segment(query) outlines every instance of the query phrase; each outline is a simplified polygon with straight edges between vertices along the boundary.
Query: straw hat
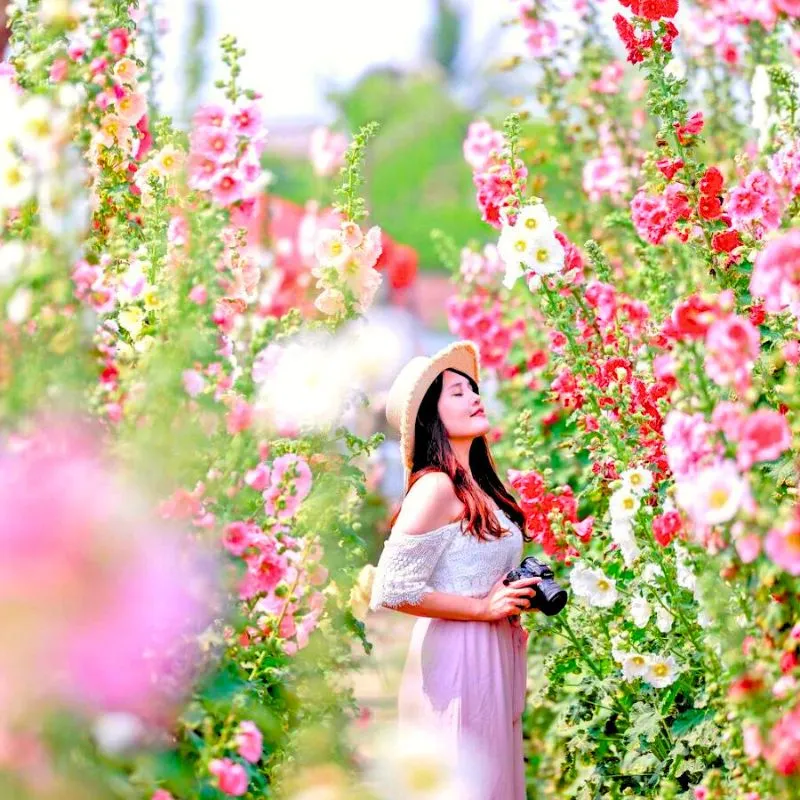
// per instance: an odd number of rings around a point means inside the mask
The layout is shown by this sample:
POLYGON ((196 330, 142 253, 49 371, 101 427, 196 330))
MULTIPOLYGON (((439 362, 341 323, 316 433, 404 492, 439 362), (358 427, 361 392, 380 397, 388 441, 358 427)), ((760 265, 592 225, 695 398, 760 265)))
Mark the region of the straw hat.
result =
POLYGON ((386 417, 390 425, 400 432, 400 450, 405 473, 405 484, 407 488, 413 461, 415 426, 418 411, 425 394, 439 374, 448 369, 454 369, 466 374, 478 382, 479 378, 479 358, 476 346, 471 341, 458 341, 444 348, 431 357, 419 356, 413 358, 405 365, 396 378, 388 393, 386 403, 386 417))

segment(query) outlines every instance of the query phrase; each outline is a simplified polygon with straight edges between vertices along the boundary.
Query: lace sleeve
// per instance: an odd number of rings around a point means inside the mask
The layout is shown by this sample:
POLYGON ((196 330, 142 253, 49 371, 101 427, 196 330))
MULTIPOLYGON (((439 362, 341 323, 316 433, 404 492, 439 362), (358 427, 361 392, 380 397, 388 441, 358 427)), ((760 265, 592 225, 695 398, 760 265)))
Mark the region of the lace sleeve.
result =
POLYGON ((395 607, 402 604, 419 604, 425 591, 430 591, 426 583, 443 552, 459 528, 459 523, 452 523, 445 526, 426 533, 412 535, 393 532, 387 540, 377 566, 370 603, 370 609, 374 610, 382 606, 395 607))

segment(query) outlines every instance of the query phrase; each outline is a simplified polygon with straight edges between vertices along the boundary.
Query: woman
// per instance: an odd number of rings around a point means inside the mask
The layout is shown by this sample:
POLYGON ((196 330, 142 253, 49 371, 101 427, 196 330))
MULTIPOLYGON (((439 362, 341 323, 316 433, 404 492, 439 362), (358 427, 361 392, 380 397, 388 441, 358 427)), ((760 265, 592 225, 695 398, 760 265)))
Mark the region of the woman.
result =
POLYGON ((483 779, 475 800, 525 800, 521 722, 525 694, 527 634, 517 619, 539 579, 522 580, 505 587, 502 582, 508 571, 519 564, 523 549, 523 513, 497 475, 485 436, 490 427, 478 392, 478 354, 470 342, 457 342, 430 358, 416 357, 405 366, 390 389, 385 413, 391 425, 399 429, 401 450, 406 472, 406 494, 377 566, 370 607, 387 606, 422 618, 415 623, 399 694, 399 722, 432 727, 455 751, 459 764, 469 769, 477 752, 483 762, 483 779))

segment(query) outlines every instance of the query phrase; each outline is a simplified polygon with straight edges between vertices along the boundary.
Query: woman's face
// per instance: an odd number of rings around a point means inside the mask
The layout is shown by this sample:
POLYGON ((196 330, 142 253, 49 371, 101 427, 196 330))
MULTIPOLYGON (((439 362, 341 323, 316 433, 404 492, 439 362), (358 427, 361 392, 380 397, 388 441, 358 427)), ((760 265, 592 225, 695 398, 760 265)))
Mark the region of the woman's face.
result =
POLYGON ((443 385, 438 404, 439 415, 450 439, 473 439, 486 434, 490 426, 479 395, 473 391, 469 381, 458 373, 448 370, 443 373, 443 385))

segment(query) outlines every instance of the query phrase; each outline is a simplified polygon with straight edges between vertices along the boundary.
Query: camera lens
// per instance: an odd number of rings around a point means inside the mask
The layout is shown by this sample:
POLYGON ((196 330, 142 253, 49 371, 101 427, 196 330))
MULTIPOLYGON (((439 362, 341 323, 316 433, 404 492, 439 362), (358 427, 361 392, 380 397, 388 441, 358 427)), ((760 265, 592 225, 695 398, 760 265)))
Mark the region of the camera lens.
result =
POLYGON ((540 609, 546 616, 553 616, 559 613, 566 605, 568 598, 568 592, 552 579, 544 579, 537 587, 541 596, 540 609))

